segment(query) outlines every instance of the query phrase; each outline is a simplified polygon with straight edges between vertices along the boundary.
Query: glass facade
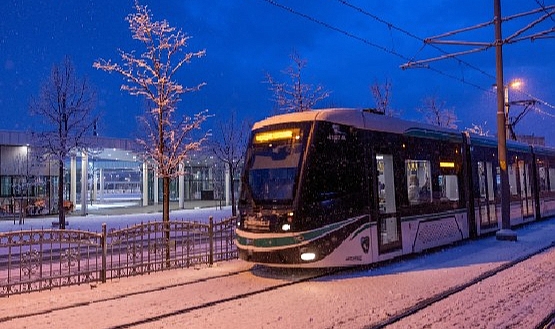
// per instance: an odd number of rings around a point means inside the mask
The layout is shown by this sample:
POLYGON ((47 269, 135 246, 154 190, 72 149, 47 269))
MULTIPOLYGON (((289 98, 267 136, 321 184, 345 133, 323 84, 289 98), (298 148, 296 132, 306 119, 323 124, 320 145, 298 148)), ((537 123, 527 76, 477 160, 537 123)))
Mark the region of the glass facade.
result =
MULTIPOLYGON (((84 161, 80 155, 64 162, 63 196, 64 200, 71 200, 78 206, 84 196, 87 203, 103 203, 118 200, 133 200, 137 205, 162 203, 163 199, 163 181, 155 175, 154 165, 144 166, 131 152, 120 149, 113 148, 103 150, 106 152, 89 155, 84 161), (109 156, 117 153, 121 155, 126 152, 127 158, 119 159, 109 156), (82 195, 82 189, 86 185, 86 196, 82 195), (83 165, 87 173, 83 177, 83 165), (142 200, 146 197, 147 201, 142 200)), ((30 146, 10 145, 0 145, 0 214, 24 211, 31 215, 49 214, 57 212, 58 199, 59 169, 56 162, 34 157, 30 146)), ((209 155, 193 154, 183 167, 185 174, 181 177, 172 177, 170 183, 170 202, 201 200, 226 200, 226 191, 226 166, 209 155)), ((234 172, 235 189, 234 194, 238 195, 241 169, 234 172)))

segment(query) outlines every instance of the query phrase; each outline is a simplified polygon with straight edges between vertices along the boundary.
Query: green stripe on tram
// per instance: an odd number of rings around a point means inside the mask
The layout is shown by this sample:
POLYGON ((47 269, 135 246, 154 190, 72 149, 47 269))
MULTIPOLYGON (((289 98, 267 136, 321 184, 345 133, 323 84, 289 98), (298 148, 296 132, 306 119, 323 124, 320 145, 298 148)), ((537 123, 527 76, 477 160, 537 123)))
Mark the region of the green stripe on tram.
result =
POLYGON ((350 219, 350 220, 333 224, 311 231, 310 231, 293 236, 283 237, 259 238, 251 239, 237 235, 237 239, 238 243, 242 245, 266 248, 290 246, 298 244, 305 241, 309 241, 324 235, 341 227, 356 219, 350 219), (249 244, 248 241, 253 241, 249 244))

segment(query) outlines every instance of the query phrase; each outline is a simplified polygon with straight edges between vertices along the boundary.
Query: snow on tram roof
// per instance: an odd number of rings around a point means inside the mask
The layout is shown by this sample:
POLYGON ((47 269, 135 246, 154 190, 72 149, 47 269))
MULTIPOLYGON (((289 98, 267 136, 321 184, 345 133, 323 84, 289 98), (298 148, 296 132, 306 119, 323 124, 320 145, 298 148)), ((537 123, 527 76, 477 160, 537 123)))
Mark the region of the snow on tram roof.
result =
MULTIPOLYGON (((303 122, 324 121, 336 123, 374 131, 389 132, 408 136, 428 138, 455 141, 462 141, 463 135, 460 131, 453 129, 417 122, 400 119, 373 112, 367 109, 353 108, 328 108, 326 109, 317 109, 309 111, 289 113, 270 117, 257 122, 253 126, 253 130, 277 124, 293 122, 303 122)), ((481 136, 473 134, 469 134, 468 143, 481 146, 496 147, 498 142, 496 137, 488 136, 481 136)), ((507 146, 510 150, 517 151, 529 151, 530 145, 521 142, 511 141, 507 141, 507 146)), ((544 146, 532 146, 540 154, 547 154, 551 155, 555 152, 555 148, 544 146)))
POLYGON ((271 125, 289 122, 325 121, 357 127, 357 128, 404 134, 411 131, 433 131, 439 133, 461 135, 458 131, 422 123, 404 120, 371 112, 371 111, 363 109, 343 108, 330 108, 326 109, 317 109, 309 111, 291 113, 273 116, 265 119, 254 124, 253 129, 254 130, 271 125))

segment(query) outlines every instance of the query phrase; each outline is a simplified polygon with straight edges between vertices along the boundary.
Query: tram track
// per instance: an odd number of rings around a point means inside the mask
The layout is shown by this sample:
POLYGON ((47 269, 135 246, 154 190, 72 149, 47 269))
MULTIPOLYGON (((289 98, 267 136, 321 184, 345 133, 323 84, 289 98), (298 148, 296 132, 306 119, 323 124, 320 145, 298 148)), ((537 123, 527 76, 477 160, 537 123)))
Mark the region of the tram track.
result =
MULTIPOLYGON (((231 295, 227 297, 200 303, 147 317, 108 327, 111 329, 118 329, 138 327, 181 316, 190 313, 219 306, 226 303, 239 301, 256 296, 261 296, 276 290, 285 288, 330 276, 336 275, 342 272, 350 272, 354 269, 335 269, 324 272, 295 279, 291 281, 275 284, 250 291, 231 295)), ((540 249, 498 266, 485 272, 471 280, 453 287, 420 301, 412 306, 404 309, 377 323, 362 328, 369 329, 385 328, 400 321, 427 309, 433 305, 457 294, 465 290, 514 267, 537 255, 538 255, 555 247, 555 241, 550 244, 540 249)), ((537 325, 536 329, 553 329, 555 321, 555 310, 537 325)))
MULTIPOLYGON (((555 247, 555 240, 551 244, 540 249, 494 268, 485 272, 471 280, 448 289, 423 300, 394 314, 386 319, 374 324, 363 327, 365 329, 382 329, 406 319, 418 313, 426 310, 436 303, 440 302, 484 281, 485 280, 512 268, 535 256, 545 252, 555 247)), ((555 328, 555 309, 539 323, 536 329, 548 329, 555 328)))
POLYGON ((221 304, 240 300, 270 292, 276 290, 293 286, 299 284, 331 275, 333 275, 346 270, 347 269, 337 269, 318 274, 283 283, 248 292, 235 295, 225 298, 179 309, 169 312, 150 317, 148 317, 132 322, 109 327, 108 329, 124 329, 155 322, 176 316, 182 315, 191 312, 213 307, 221 304))
MULTIPOLYGON (((314 272, 300 271, 283 272, 263 267, 255 267, 247 269, 232 271, 204 278, 199 278, 184 282, 169 284, 147 289, 141 289, 106 298, 97 298, 93 300, 73 303, 65 306, 51 307, 45 310, 0 318, 0 326, 16 324, 18 320, 30 322, 34 322, 38 319, 55 318, 66 312, 78 314, 85 314, 91 310, 99 308, 104 316, 94 328, 122 328, 149 327, 163 323, 181 322, 184 317, 193 318, 201 314, 209 314, 221 309, 228 309, 234 302, 245 305, 255 297, 259 300, 263 300, 274 292, 293 287, 314 280, 323 279, 327 276, 341 275, 345 272, 358 272, 367 270, 358 268, 338 269, 314 272), (159 307, 151 312, 148 307, 123 314, 116 310, 126 304, 137 305, 137 299, 145 300, 144 305, 167 305, 171 307, 159 307), (228 287, 224 290, 210 291, 210 286, 228 287), (168 299, 174 303, 168 305, 168 299)), ((375 322, 362 328, 384 328, 402 321, 427 310, 433 305, 479 283, 519 264, 554 247, 554 241, 550 245, 493 268, 472 279, 399 310, 380 322, 375 322)), ((537 329, 553 328, 553 313, 537 325, 537 329)))
POLYGON ((277 290, 335 274, 349 269, 320 270, 313 274, 308 274, 301 271, 292 275, 280 275, 270 269, 270 273, 252 273, 257 271, 251 268, 247 269, 190 281, 165 285, 159 287, 130 292, 106 298, 102 298, 83 302, 78 302, 58 307, 53 307, 35 312, 30 312, 23 314, 1 317, 0 324, 5 323, 32 321, 38 318, 43 318, 49 315, 54 317, 62 312, 83 313, 90 307, 96 308, 101 307, 112 308, 111 303, 124 303, 133 298, 151 298, 154 294, 163 293, 169 295, 183 293, 179 289, 187 286, 210 285, 211 280, 228 280, 236 286, 238 281, 247 282, 254 276, 272 283, 267 285, 255 284, 251 283, 238 288, 239 292, 233 293, 206 301, 205 302, 197 301, 191 305, 175 308, 148 316, 144 316, 149 313, 138 311, 133 313, 143 315, 128 321, 116 320, 120 323, 99 323, 97 327, 114 329, 129 328, 153 323, 192 312, 210 308, 226 303, 245 299, 277 290), (276 280, 281 281, 276 285, 276 280))
POLYGON ((553 309, 550 314, 549 314, 534 328, 537 329, 555 329, 555 309, 553 309))
POLYGON ((175 288, 182 287, 224 278, 225 278, 234 276, 251 271, 247 269, 209 277, 196 279, 195 280, 171 284, 160 286, 158 287, 125 293, 114 296, 83 302, 78 302, 67 305, 42 310, 28 313, 0 317, 0 323, 7 322, 13 320, 26 318, 43 315, 60 311, 65 311, 81 307, 85 307, 94 304, 124 299, 129 297, 163 291, 175 288))

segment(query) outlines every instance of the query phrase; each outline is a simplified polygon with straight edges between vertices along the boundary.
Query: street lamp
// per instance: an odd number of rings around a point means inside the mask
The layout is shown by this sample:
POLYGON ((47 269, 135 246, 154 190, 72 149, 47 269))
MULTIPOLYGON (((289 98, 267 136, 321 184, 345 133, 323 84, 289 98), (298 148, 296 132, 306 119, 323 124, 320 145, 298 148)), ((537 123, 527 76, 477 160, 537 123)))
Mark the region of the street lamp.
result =
MULTIPOLYGON (((515 79, 508 83, 509 84, 504 84, 503 88, 504 96, 504 104, 505 124, 505 128, 506 136, 510 136, 510 125, 509 116, 510 106, 511 104, 509 100, 509 89, 518 90, 522 87, 523 83, 521 79, 515 79)), ((495 84, 493 85, 494 89, 497 89, 497 85, 495 84)))
POLYGON ((520 79, 517 79, 513 80, 508 84, 504 86, 504 94, 505 108, 506 118, 508 119, 510 103, 509 102, 509 89, 519 90, 523 83, 520 79))

